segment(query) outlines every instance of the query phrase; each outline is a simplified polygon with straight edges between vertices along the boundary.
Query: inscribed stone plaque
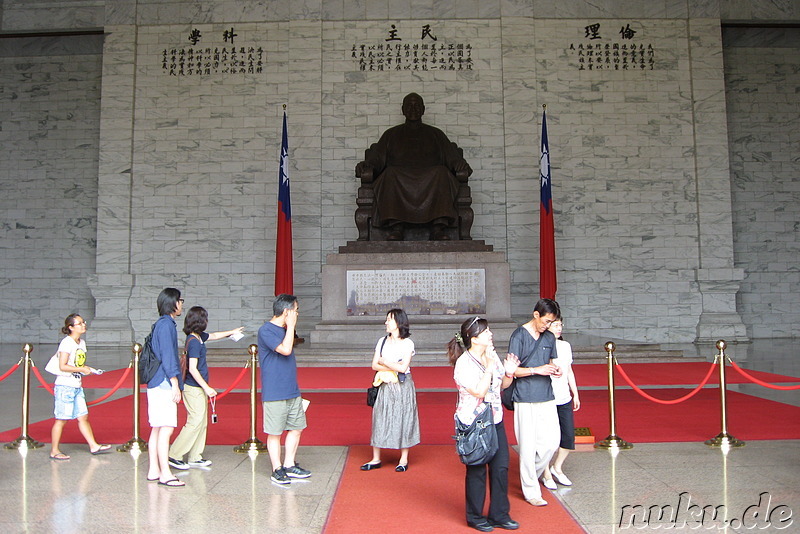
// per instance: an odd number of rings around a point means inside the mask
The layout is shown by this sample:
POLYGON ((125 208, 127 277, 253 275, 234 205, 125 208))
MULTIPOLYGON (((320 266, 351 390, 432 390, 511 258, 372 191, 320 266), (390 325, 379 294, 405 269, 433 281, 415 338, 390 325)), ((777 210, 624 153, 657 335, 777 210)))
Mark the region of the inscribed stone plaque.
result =
POLYGON ((347 316, 384 316, 389 309, 401 308, 411 315, 435 315, 482 314, 486 312, 485 269, 433 269, 429 270, 347 270, 347 316))

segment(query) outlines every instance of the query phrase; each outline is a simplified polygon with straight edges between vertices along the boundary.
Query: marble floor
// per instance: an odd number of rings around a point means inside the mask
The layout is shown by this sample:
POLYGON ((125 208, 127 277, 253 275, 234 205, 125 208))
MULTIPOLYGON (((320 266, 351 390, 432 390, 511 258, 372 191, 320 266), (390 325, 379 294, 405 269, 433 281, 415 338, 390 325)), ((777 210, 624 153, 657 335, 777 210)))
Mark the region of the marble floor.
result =
MULTIPOLYGON (((146 482, 147 459, 122 452, 92 457, 84 444, 66 444, 63 449, 73 458, 65 463, 48 460, 48 447, 30 450, 0 450, 0 532, 75 533, 127 532, 190 533, 254 531, 307 534, 322 532, 348 450, 343 447, 301 447, 298 458, 303 466, 313 471, 312 478, 283 487, 269 481, 269 461, 266 454, 251 455, 232 452, 231 446, 209 446, 205 455, 215 463, 209 468, 179 472, 188 486, 177 490, 146 482)), ((635 444, 633 449, 614 452, 589 448, 575 451, 564 466, 574 485, 569 487, 560 486, 555 495, 590 534, 665 529, 672 531, 723 530, 727 532, 800 532, 800 440, 783 441, 753 441, 728 451, 698 443, 667 443, 635 444)), ((778 339, 731 346, 726 353, 742 367, 800 377, 800 340, 778 339)), ((0 383, 0 430, 18 427, 20 422, 21 372, 0 383)), ((800 391, 773 391, 754 384, 729 386, 733 390, 800 406, 800 391)), ((53 398, 41 388, 31 387, 30 422, 51 418, 53 398)), ((92 359, 98 366, 113 370, 128 364, 126 351, 93 351, 92 359)), ((17 362, 22 354, 20 347, 0 343, 0 374, 17 362)), ((713 359, 714 347, 699 348, 682 347, 688 355, 713 359)), ((32 355, 42 367, 51 348, 43 347, 32 355)), ((538 532, 535 525, 522 525, 522 532, 538 532)), ((100 394, 87 389, 89 401, 100 394)), ((460 481, 454 481, 454 491, 461 491, 460 481)), ((47 442, 50 436, 32 436, 47 442)), ((512 506, 525 505, 520 501, 513 501, 512 506)))

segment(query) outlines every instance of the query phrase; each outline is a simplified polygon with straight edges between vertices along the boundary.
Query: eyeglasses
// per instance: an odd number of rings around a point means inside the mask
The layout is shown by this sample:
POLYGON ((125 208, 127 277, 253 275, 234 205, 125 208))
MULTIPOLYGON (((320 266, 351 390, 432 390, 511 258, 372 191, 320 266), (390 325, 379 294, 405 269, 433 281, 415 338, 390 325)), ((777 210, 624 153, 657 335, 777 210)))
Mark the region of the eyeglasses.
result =
POLYGON ((179 298, 178 301, 179 303, 183 304, 185 302, 183 298, 179 298))
POLYGON ((564 323, 560 321, 555 321, 549 324, 550 327, 562 328, 564 327, 564 323))
POLYGON ((81 326, 81 325, 85 326, 88 324, 84 321, 81 322, 73 323, 72 326, 81 326))

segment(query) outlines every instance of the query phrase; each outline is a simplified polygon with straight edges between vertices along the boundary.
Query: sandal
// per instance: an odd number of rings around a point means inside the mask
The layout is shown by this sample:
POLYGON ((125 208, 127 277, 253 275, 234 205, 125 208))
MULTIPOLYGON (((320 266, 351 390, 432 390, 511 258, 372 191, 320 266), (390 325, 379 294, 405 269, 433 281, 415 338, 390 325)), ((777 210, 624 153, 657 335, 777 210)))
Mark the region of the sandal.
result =
POLYGON ((163 486, 172 487, 182 487, 186 485, 185 482, 182 481, 176 478, 172 478, 165 481, 163 481, 163 482, 159 480, 158 484, 163 486))
POLYGON ((59 452, 54 455, 52 454, 49 456, 51 460, 61 461, 70 460, 70 456, 66 455, 65 453, 59 452))
POLYGON ((111 445, 105 444, 99 446, 97 450, 93 451, 90 451, 92 455, 96 455, 103 454, 107 453, 111 451, 111 445))

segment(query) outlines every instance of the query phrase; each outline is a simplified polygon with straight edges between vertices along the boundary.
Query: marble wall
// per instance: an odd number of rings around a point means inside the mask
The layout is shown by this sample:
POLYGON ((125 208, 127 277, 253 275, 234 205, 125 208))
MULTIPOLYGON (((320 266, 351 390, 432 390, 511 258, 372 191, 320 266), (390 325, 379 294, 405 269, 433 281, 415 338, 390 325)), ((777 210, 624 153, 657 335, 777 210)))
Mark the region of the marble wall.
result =
POLYGON ((4 326, 1 342, 59 341, 64 317, 73 312, 94 316, 94 304, 86 279, 95 269, 97 198, 98 135, 102 36, 34 37, 0 40, 0 143, 2 150, 0 161, 0 263, 0 321, 4 326))
MULTIPOLYGON (((46 74, 53 90, 42 102, 51 116, 67 116, 73 107, 94 109, 93 121, 81 122, 80 148, 95 158, 55 152, 30 134, 18 156, 0 168, 5 197, 3 249, 25 249, 44 266, 54 243, 72 239, 75 245, 56 255, 59 260, 80 256, 69 273, 48 271, 44 282, 17 257, 4 256, 4 303, 24 295, 13 286, 23 286, 39 299, 35 313, 25 304, 6 304, 0 316, 17 319, 20 330, 8 340, 53 336, 53 321, 76 307, 91 311, 94 340, 115 344, 141 338, 154 318, 155 294, 169 284, 184 290, 188 305, 201 304, 211 311, 212 328, 244 323, 252 333, 268 315, 272 291, 280 123, 284 104, 288 113, 295 259, 295 292, 304 300, 301 327, 310 330, 321 315, 321 267, 327 255, 354 238, 355 165, 384 129, 403 120, 399 106, 405 93, 416 90, 427 100, 426 121, 441 128, 462 147, 475 172, 471 181, 476 216, 473 234, 507 255, 512 275, 512 314, 525 320, 538 295, 538 165, 542 103, 547 105, 556 216, 559 294, 570 327, 581 333, 651 342, 679 342, 746 335, 760 337, 760 324, 772 323, 774 333, 793 334, 797 307, 785 291, 769 289, 775 279, 790 281, 789 250, 797 244, 796 211, 789 210, 777 232, 788 247, 776 250, 766 278, 759 272, 764 249, 747 245, 776 230, 770 221, 756 228, 742 217, 771 182, 772 165, 751 173, 737 161, 751 148, 747 141, 729 143, 725 95, 732 101, 730 78, 746 79, 734 96, 747 104, 746 86, 780 86, 767 66, 749 78, 744 71, 749 47, 724 57, 732 63, 724 73, 720 18, 797 18, 791 8, 754 10, 749 3, 694 2, 602 3, 529 1, 473 2, 197 2, 141 0, 48 2, 4 0, 0 14, 3 28, 104 28, 103 56, 84 54, 79 58, 89 72, 81 77, 64 75, 74 58, 49 57, 59 75, 46 74), (33 201, 11 172, 32 157, 39 166, 80 166, 81 193, 68 195, 67 210, 81 214, 82 231, 28 228, 28 242, 15 224, 65 193, 49 186, 33 201), (408 44, 469 45, 470 69, 361 70, 360 47, 384 44, 391 25, 408 44), (175 73, 171 51, 231 46, 224 36, 232 29, 237 44, 262 55, 263 66, 251 72, 175 73), (647 60, 645 69, 580 69, 593 23, 610 46, 625 44, 621 31, 632 28, 647 60), (757 176, 759 185, 740 186, 731 193, 731 166, 734 176, 757 176), (775 311, 762 323, 750 317, 766 298, 775 311), (82 87, 83 100, 60 88, 67 83, 82 87), (78 288, 74 291, 51 290, 65 278, 78 288)), ((49 71, 43 60, 28 62, 23 39, 4 54, 2 119, 36 106, 7 95, 32 91, 30 80, 49 71)), ((780 200, 789 207, 796 163, 784 162, 780 200)), ((754 109, 743 106, 743 111, 727 112, 736 135, 754 109)), ((764 128, 759 154, 780 142, 764 128)), ((787 94, 782 112, 797 115, 797 101, 787 94)), ((779 69, 790 69, 792 49, 787 49, 779 69)), ((60 228, 70 219, 62 214, 47 223, 60 228)), ((40 127, 33 113, 25 127, 40 127)))
POLYGON ((800 255, 800 162, 797 148, 800 144, 800 110, 798 106, 800 86, 800 29, 773 29, 733 28, 726 31, 725 65, 734 207, 735 261, 746 273, 738 299, 741 312, 754 337, 800 336, 800 267, 797 262, 800 255))

